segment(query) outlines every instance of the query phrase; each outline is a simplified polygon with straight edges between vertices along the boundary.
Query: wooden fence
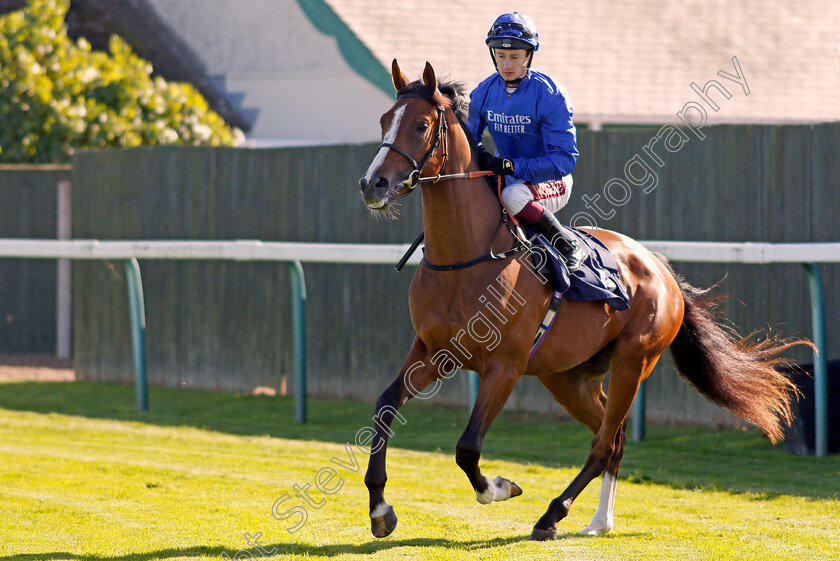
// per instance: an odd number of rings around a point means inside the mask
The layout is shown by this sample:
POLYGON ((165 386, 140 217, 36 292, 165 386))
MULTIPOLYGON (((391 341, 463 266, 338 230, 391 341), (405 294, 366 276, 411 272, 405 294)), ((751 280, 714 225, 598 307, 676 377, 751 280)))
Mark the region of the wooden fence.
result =
MULTIPOLYGON (((56 353, 56 297, 57 293, 56 266, 55 261, 10 259, 0 260, 0 353, 56 353)), ((0 238, 57 238, 57 203, 59 182, 70 180, 71 168, 67 166, 0 165, 0 238)))
MULTIPOLYGON (((705 128, 703 141, 689 132, 677 150, 679 136, 653 143, 658 129, 582 131, 573 202, 558 215, 567 222, 585 212, 601 226, 642 239, 782 242, 837 241, 840 237, 834 215, 840 201, 840 163, 836 158, 840 124, 813 126, 722 126, 705 128), (645 168, 639 161, 648 164, 648 176, 656 175, 656 185, 645 194, 645 168)), ((107 239, 233 239, 365 243, 406 243, 421 230, 419 196, 405 199, 398 223, 372 219, 358 197, 357 180, 373 157, 375 144, 283 149, 153 148, 83 152, 74 158, 74 237, 107 239)), ((290 371, 291 346, 287 273, 282 263, 142 262, 146 299, 149 381, 172 386, 248 391, 260 386, 279 388, 281 375, 290 371)), ((413 338, 406 299, 411 270, 398 274, 389 267, 353 265, 307 265, 309 386, 311 395, 345 396, 372 401, 395 375, 413 338)), ((122 267, 93 262, 74 265, 74 358, 79 376, 91 380, 131 380, 130 347, 122 267)), ((728 295, 721 308, 745 332, 777 325, 788 334, 810 335, 810 311, 805 273, 796 266, 677 265, 678 271, 694 284, 707 287, 728 274, 719 291, 728 295)), ((650 419, 729 424, 733 419, 697 396, 676 378, 669 358, 662 360, 648 388, 650 419)), ((833 288, 840 266, 822 267, 826 287, 829 358, 836 356, 840 334, 837 329, 840 294, 833 288)), ((510 399, 510 407, 536 411, 560 411, 535 380, 523 379, 510 399)), ((460 377, 447 382, 438 399, 461 403, 467 399, 466 381, 460 377)), ((793 358, 810 361, 806 351, 793 358)))

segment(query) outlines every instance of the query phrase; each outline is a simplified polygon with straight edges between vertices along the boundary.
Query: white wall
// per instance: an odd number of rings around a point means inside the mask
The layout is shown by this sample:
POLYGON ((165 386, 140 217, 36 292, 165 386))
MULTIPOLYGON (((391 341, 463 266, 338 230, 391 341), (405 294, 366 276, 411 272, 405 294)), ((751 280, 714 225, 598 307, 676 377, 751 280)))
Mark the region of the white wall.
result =
POLYGON ((243 107, 259 108, 259 116, 247 139, 265 143, 277 141, 338 143, 376 141, 380 140, 379 117, 393 103, 393 99, 354 72, 341 56, 335 39, 318 32, 294 0, 149 0, 161 17, 194 51, 206 65, 209 76, 226 76, 228 92, 245 94, 243 107))

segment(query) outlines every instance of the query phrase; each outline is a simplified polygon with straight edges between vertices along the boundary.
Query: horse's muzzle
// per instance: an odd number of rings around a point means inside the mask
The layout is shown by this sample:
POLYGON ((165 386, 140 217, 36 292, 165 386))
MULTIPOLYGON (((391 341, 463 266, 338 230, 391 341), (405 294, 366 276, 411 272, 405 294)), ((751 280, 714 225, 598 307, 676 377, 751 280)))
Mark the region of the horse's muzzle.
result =
POLYGON ((390 182, 384 176, 374 176, 369 179, 366 177, 362 177, 359 182, 360 186, 360 192, 364 203, 370 208, 376 210, 383 210, 388 206, 392 193, 390 182))

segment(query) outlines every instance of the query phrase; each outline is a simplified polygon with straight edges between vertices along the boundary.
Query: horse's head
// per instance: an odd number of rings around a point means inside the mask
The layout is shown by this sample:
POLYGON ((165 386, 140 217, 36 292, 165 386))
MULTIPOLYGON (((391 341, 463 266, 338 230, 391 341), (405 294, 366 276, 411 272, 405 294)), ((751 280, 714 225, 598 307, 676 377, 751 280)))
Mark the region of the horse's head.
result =
POLYGON ((363 201, 370 209, 387 212, 392 201, 411 192, 421 175, 434 175, 440 173, 446 162, 446 110, 452 101, 440 92, 434 70, 427 61, 421 81, 410 84, 408 78, 400 69, 395 58, 392 64, 392 79, 398 94, 396 103, 381 117, 382 143, 367 171, 360 181, 360 190, 363 201))

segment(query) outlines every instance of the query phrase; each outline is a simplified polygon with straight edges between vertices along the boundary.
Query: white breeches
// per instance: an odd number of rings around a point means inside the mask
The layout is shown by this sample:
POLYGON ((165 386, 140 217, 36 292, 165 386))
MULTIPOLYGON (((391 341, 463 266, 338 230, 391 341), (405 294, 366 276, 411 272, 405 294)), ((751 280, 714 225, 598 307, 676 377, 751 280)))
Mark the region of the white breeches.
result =
POLYGON ((552 213, 556 213, 567 204, 570 198, 573 182, 572 174, 564 176, 562 180, 549 180, 535 185, 530 182, 519 182, 508 185, 502 192, 502 199, 509 213, 513 215, 518 214, 530 201, 537 201, 552 213))

